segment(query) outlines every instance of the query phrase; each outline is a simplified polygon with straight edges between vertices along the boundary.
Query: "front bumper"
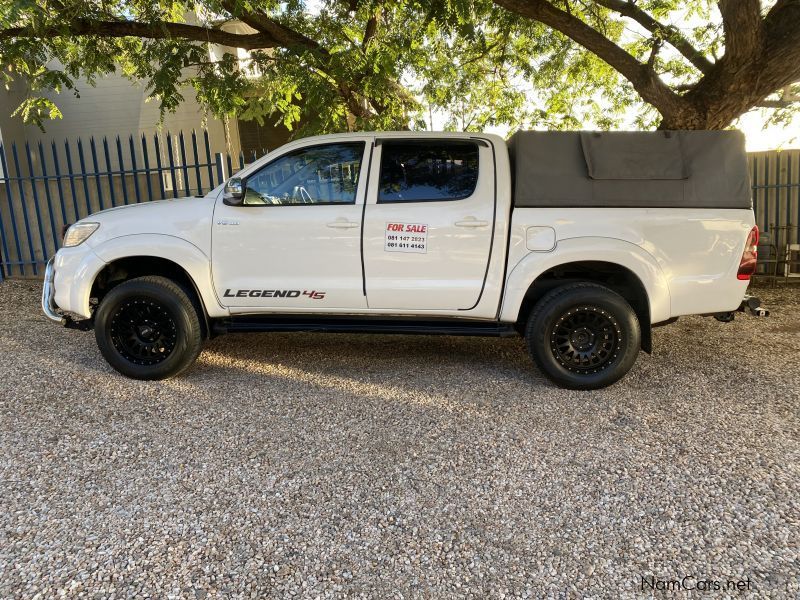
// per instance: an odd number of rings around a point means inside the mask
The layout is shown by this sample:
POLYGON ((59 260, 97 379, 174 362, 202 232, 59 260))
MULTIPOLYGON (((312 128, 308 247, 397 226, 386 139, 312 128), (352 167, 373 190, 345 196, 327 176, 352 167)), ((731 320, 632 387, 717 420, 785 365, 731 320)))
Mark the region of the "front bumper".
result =
POLYGON ((55 274, 54 263, 54 258, 50 258, 47 263, 44 278, 44 283, 41 302, 43 312, 48 319, 59 323, 64 324, 65 319, 64 315, 60 313, 55 301, 55 295, 54 278, 55 274))
POLYGON ((89 319, 75 319, 69 315, 62 314, 55 301, 55 288, 54 283, 55 275, 54 258, 50 258, 47 264, 45 272, 43 289, 41 303, 43 311, 46 317, 52 321, 57 322, 67 328, 82 330, 84 331, 92 329, 92 321, 89 319))

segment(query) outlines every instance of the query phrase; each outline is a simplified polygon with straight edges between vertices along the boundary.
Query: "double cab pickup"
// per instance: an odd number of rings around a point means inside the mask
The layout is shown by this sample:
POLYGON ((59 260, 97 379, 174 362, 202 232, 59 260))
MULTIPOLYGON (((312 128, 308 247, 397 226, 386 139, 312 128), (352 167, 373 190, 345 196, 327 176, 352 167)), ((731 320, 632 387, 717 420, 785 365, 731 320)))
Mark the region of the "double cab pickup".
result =
POLYGON ((204 196, 118 207, 83 218, 67 230, 62 247, 48 264, 42 302, 45 315, 70 327, 94 331, 101 354, 119 373, 142 380, 177 376, 195 362, 207 338, 225 332, 302 331, 522 336, 536 365, 559 386, 590 390, 616 382, 632 367, 640 350, 651 351, 651 327, 690 314, 715 315, 723 321, 740 307, 756 263, 758 231, 754 223, 743 138, 739 132, 522 132, 506 140, 491 134, 394 132, 342 134, 299 139, 265 155, 204 196))

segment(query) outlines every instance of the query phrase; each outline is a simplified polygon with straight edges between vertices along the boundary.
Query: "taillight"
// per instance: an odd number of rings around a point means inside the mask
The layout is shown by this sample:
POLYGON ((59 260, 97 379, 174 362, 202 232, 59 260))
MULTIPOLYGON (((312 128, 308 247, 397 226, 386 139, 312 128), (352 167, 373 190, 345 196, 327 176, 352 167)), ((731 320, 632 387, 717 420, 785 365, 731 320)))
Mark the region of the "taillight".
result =
POLYGON ((759 231, 757 226, 754 226, 749 233, 741 259, 737 274, 738 280, 750 280, 751 276, 755 273, 757 265, 757 249, 759 237, 759 231))

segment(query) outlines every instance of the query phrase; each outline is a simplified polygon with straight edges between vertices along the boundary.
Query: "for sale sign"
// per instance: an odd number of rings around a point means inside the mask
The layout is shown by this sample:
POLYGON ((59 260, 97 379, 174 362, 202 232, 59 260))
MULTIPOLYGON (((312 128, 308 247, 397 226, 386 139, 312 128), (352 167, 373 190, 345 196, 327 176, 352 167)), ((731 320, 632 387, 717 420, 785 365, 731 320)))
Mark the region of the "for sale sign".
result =
POLYGON ((385 252, 400 252, 423 253, 427 253, 427 246, 428 226, 425 224, 413 223, 386 223, 385 236, 385 252))

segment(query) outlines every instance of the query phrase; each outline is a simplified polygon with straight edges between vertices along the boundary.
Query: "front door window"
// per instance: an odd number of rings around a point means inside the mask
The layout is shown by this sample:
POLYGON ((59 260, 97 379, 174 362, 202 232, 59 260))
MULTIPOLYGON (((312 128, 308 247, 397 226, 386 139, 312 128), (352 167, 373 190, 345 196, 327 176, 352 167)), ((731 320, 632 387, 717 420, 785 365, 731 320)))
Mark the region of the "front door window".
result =
POLYGON ((247 178, 244 205, 355 204, 364 146, 362 142, 323 145, 300 149, 279 158, 247 178))

